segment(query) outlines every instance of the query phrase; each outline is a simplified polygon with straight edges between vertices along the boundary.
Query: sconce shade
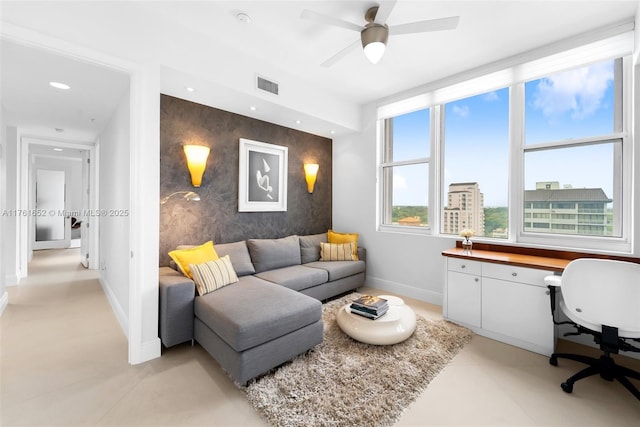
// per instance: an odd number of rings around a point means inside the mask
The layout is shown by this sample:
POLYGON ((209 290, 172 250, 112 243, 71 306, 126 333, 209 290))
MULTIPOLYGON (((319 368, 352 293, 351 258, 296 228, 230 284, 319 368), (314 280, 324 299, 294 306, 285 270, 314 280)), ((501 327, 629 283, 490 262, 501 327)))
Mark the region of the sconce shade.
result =
POLYGON ((318 171, 320 166, 317 164, 312 164, 308 163, 304 164, 305 176, 309 193, 313 193, 318 171))
POLYGON ((200 187, 203 175, 205 171, 207 159, 210 151, 210 148, 206 146, 194 145, 185 145, 183 146, 187 160, 187 164, 191 175, 192 185, 195 187, 200 187))

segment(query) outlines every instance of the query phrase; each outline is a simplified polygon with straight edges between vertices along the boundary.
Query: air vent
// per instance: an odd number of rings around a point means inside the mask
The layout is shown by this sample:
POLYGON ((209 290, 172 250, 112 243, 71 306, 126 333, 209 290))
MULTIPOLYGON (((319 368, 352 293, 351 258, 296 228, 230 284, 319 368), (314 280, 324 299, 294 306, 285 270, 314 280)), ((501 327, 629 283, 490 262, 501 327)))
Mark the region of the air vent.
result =
POLYGON ((260 76, 257 76, 257 88, 263 91, 265 91, 275 95, 278 95, 279 87, 278 83, 268 80, 260 76))

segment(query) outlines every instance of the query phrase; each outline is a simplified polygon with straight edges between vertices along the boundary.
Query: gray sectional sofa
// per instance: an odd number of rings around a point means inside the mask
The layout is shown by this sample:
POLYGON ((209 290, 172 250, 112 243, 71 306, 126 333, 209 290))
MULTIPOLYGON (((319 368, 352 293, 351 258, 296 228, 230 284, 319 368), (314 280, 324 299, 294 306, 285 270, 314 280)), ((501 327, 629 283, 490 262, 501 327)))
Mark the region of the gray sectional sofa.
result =
POLYGON ((327 233, 307 236, 290 236, 280 239, 250 239, 239 242, 215 245, 215 250, 220 257, 228 256, 240 281, 202 296, 196 296, 194 282, 171 267, 160 267, 160 308, 159 319, 160 337, 165 348, 187 341, 197 341, 230 375, 235 381, 242 384, 310 349, 323 340, 322 301, 355 289, 364 284, 366 250, 358 247, 358 261, 320 261, 320 242, 327 242, 327 233))

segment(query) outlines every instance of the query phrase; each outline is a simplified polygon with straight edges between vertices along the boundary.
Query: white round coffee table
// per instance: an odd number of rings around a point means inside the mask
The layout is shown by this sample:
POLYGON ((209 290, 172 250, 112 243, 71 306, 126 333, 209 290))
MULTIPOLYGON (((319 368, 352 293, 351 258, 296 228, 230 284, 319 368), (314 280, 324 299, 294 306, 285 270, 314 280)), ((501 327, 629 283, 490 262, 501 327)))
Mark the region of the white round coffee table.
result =
POLYGON ((387 299, 389 306, 388 311, 382 316, 375 320, 372 320, 359 315, 351 313, 350 307, 350 303, 340 308, 336 316, 337 322, 341 330, 354 339, 367 344, 382 345, 396 344, 405 340, 411 336, 415 330, 416 326, 416 316, 414 311, 400 298, 388 295, 381 295, 378 297, 387 299))

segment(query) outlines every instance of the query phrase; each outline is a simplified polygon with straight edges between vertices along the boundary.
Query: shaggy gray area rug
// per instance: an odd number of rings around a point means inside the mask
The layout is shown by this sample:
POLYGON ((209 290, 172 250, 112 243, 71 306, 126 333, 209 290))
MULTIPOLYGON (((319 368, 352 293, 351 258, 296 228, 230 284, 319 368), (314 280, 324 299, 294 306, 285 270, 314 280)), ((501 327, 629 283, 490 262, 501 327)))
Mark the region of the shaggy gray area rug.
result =
POLYGON ((273 426, 291 427, 304 426, 389 426, 397 420, 408 405, 413 402, 435 376, 441 371, 472 337, 473 333, 467 329, 443 320, 435 321, 417 316, 416 332, 404 342, 388 346, 377 346, 357 342, 342 332, 336 323, 335 316, 338 309, 361 295, 354 293, 340 299, 329 302, 323 306, 324 334, 323 342, 310 351, 252 381, 243 389, 252 405, 273 426))

